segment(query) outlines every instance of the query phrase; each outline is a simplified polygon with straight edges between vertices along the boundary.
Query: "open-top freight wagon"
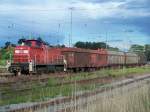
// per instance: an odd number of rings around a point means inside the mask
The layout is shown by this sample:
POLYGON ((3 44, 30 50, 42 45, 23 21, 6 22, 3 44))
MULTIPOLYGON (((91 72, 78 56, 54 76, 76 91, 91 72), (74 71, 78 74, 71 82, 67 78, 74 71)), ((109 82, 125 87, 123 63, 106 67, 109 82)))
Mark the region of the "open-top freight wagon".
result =
POLYGON ((104 67, 122 66, 126 66, 141 65, 146 63, 145 59, 143 55, 138 55, 134 53, 129 53, 113 51, 108 51, 105 49, 91 50, 87 49, 73 48, 51 48, 47 46, 42 42, 37 40, 26 40, 26 41, 22 43, 22 45, 16 47, 14 51, 13 60, 9 69, 11 73, 12 72, 17 73, 23 72, 21 73, 46 72, 65 71, 81 71, 97 69, 104 67))

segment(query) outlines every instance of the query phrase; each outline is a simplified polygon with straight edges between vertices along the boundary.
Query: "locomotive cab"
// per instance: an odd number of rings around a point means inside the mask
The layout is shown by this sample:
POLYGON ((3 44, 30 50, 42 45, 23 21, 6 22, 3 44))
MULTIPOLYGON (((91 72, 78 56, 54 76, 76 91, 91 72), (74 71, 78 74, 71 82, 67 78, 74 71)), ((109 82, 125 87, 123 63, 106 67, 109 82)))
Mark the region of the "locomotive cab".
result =
POLYGON ((34 71, 34 64, 33 64, 35 60, 35 54, 37 54, 37 50, 38 51, 40 50, 39 54, 41 51, 42 49, 43 51, 43 46, 42 42, 35 40, 27 40, 23 42, 22 43, 22 44, 18 46, 17 45, 14 51, 13 62, 10 67, 9 70, 11 72, 17 73, 20 72, 24 73, 28 73, 32 71, 34 71), (31 66, 32 64, 32 68, 31 66))
POLYGON ((30 59, 30 55, 29 50, 30 52, 30 48, 27 44, 26 46, 27 43, 23 42, 21 45, 17 46, 16 47, 13 54, 13 61, 9 69, 9 71, 14 73, 17 74, 19 72, 23 72, 28 70, 29 63, 30 59))
POLYGON ((14 55, 14 61, 13 59, 14 63, 25 63, 29 62, 30 58, 29 54, 30 48, 26 46, 18 46, 15 48, 14 55))

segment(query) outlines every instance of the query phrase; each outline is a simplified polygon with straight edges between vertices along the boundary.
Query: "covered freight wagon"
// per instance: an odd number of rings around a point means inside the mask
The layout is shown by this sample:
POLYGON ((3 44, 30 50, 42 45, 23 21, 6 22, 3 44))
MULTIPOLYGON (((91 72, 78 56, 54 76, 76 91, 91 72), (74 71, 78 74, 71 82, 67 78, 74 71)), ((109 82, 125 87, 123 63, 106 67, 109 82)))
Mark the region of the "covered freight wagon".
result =
POLYGON ((144 53, 138 53, 139 58, 138 63, 140 65, 144 65, 148 62, 147 61, 146 57, 144 53))
POLYGON ((125 52, 125 64, 128 65, 137 65, 139 62, 139 56, 137 54, 133 53, 131 53, 127 52, 126 54, 125 52))
POLYGON ((117 65, 123 66, 125 63, 125 57, 124 52, 114 51, 107 51, 108 57, 107 62, 109 67, 110 66, 119 66, 117 65))
POLYGON ((74 48, 67 48, 63 50, 62 49, 62 54, 63 54, 67 62, 67 68, 72 69, 85 69, 83 70, 90 68, 98 68, 104 66, 108 65, 107 64, 107 54, 106 50, 90 50, 86 49, 74 48))

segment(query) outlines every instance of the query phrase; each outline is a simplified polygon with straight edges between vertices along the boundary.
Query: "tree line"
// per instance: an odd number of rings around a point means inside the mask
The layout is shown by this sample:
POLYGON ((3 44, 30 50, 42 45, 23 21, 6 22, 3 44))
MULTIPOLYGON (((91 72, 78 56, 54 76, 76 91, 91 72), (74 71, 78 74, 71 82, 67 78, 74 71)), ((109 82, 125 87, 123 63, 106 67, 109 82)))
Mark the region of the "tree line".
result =
POLYGON ((129 50, 130 52, 134 52, 138 54, 142 54, 141 53, 145 54, 146 57, 149 62, 150 60, 150 44, 143 45, 139 45, 135 44, 131 46, 129 50))
MULTIPOLYGON (((110 46, 105 43, 101 42, 82 42, 78 41, 80 42, 76 42, 74 46, 78 48, 93 49, 94 50, 103 48, 107 48, 108 50, 119 51, 119 48, 115 48, 110 46)), ((133 52, 137 54, 144 54, 149 62, 150 60, 150 44, 142 45, 135 44, 131 46, 129 50, 129 52, 133 52)))
POLYGON ((107 49, 117 51, 119 51, 119 48, 115 47, 111 47, 107 44, 103 42, 84 42, 78 41, 80 42, 76 42, 74 45, 74 47, 88 49, 96 50, 99 49, 107 49))

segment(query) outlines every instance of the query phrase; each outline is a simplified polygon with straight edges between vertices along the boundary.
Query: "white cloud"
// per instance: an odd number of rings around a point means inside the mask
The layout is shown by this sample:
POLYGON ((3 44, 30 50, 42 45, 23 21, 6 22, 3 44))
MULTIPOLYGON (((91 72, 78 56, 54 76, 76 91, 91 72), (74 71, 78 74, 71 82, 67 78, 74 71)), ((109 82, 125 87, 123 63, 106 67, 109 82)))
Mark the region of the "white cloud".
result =
POLYGON ((65 3, 50 2, 46 4, 40 4, 42 5, 38 4, 34 5, 33 4, 27 5, 9 4, 1 4, 0 7, 0 17, 4 17, 4 15, 8 15, 12 17, 17 17, 19 21, 20 20, 35 20, 33 21, 42 20, 39 22, 43 22, 49 20, 49 22, 51 22, 50 20, 65 20, 67 16, 66 15, 70 14, 66 8, 70 5, 69 4, 64 2, 65 3))
POLYGON ((86 14, 90 17, 94 19, 100 18, 111 17, 119 10, 119 6, 125 3, 123 2, 113 2, 97 3, 93 3, 87 2, 89 3, 85 2, 79 2, 75 4, 74 7, 81 9, 81 13, 86 14))
MULTIPOLYGON (((69 2, 65 0, 62 1, 47 1, 42 4, 26 4, 22 5, 16 4, 1 4, 0 7, 0 11, 7 11, 7 13, 14 13, 19 11, 23 13, 26 13, 26 15, 33 13, 37 14, 36 13, 37 11, 38 15, 40 12, 41 14, 43 13, 51 15, 52 18, 64 18, 64 15, 68 14, 69 16, 68 8, 70 7, 74 7, 76 12, 75 15, 78 18, 82 17, 86 18, 87 17, 92 19, 109 18, 113 17, 114 18, 120 18, 124 17, 126 18, 133 17, 150 16, 150 12, 145 10, 146 9, 129 9, 125 7, 129 5, 131 1, 133 2, 134 0, 128 0, 121 2, 113 1, 98 3, 81 1, 77 0, 74 2, 69 2)), ((141 1, 140 3, 144 1, 140 0, 141 1)))
MULTIPOLYGON (((131 1, 132 0, 128 1, 120 2, 111 2, 113 1, 100 3, 85 2, 81 2, 83 1, 78 2, 73 6, 77 9, 81 9, 80 13, 85 15, 85 14, 90 18, 94 19, 105 18, 113 17, 114 18, 127 17, 125 18, 136 17, 141 17, 150 16, 150 12, 145 10, 146 9, 139 9, 141 8, 137 9, 138 8, 134 9, 135 8, 129 9, 123 6, 128 6, 131 1)), ((136 2, 135 3, 136 5, 136 2)))
MULTIPOLYGON (((74 7, 75 9, 73 12, 73 34, 75 35, 78 33, 80 33, 78 29, 81 29, 82 33, 83 27, 88 30, 85 33, 85 38, 87 38, 87 34, 93 30, 93 32, 95 32, 100 33, 98 32, 105 27, 103 24, 95 23, 97 24, 93 27, 88 28, 90 23, 91 25, 93 21, 94 20, 103 19, 107 21, 107 18, 114 18, 118 18, 116 19, 121 21, 122 17, 128 18, 132 17, 131 18, 135 17, 135 21, 137 17, 145 17, 150 16, 150 12, 146 11, 145 8, 128 8, 129 4, 131 6, 137 3, 138 2, 138 4, 142 4, 144 2, 139 2, 144 0, 126 0, 122 2, 117 0, 102 2, 91 2, 93 0, 88 0, 90 2, 86 2, 87 0, 72 0, 72 2, 68 2, 68 0, 42 0, 46 2, 43 2, 37 3, 36 0, 31 0, 35 2, 29 3, 31 2, 25 3, 6 3, 0 4, 0 18, 2 23, 1 26, 1 32, 5 32, 4 33, 5 35, 7 31, 8 32, 8 27, 7 29, 6 23, 10 24, 12 23, 16 23, 16 28, 13 29, 13 32, 25 33, 26 34, 29 32, 37 32, 43 34, 45 34, 51 32, 57 32, 58 30, 58 24, 61 23, 61 32, 65 33, 65 35, 67 38, 70 32, 70 11, 67 9, 70 7, 74 7), (85 23, 87 23, 87 26, 84 26, 85 23), (4 24, 4 27, 2 27, 2 24, 4 24), (80 27, 79 24, 83 24, 80 27), (10 20, 7 22, 8 18, 10 20), (6 25, 6 30, 5 28, 6 25)), ((120 48, 124 48, 121 43, 120 48)), ((108 23, 110 21, 111 24, 111 21, 112 20, 108 19, 108 23)), ((118 34, 118 31, 114 32, 118 34)), ((109 29, 114 29, 114 27, 109 29)), ((12 34, 7 33, 7 34, 11 35, 12 34)), ((16 2, 19 0, 15 0, 16 2)), ((122 28, 122 26, 120 27, 118 28, 122 28)))

